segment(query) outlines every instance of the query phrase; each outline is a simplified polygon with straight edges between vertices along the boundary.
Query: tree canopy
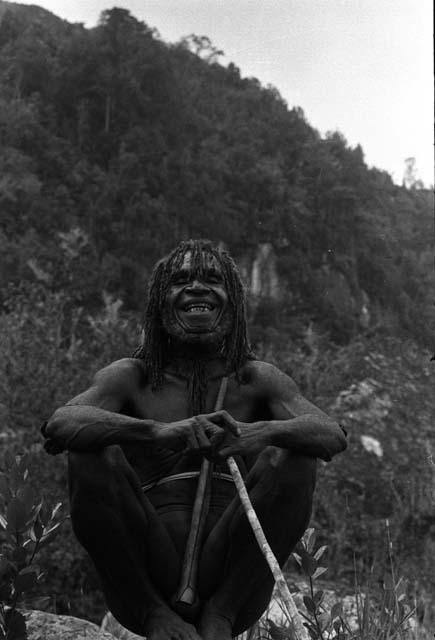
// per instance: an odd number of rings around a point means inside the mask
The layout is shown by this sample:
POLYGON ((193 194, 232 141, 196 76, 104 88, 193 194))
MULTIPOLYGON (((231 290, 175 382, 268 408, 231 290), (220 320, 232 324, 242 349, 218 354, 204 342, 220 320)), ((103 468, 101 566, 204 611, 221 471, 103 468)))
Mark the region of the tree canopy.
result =
MULTIPOLYGON (((356 298, 367 295, 380 320, 389 314, 398 326, 425 340, 429 326, 428 304, 430 268, 430 191, 417 187, 396 186, 386 172, 367 167, 361 147, 352 148, 338 131, 322 137, 307 121, 300 107, 289 108, 276 89, 262 86, 256 78, 243 78, 234 63, 225 67, 218 62, 222 54, 206 36, 190 35, 174 45, 165 44, 155 31, 120 7, 104 11, 95 29, 70 24, 41 9, 0 2, 0 140, 1 265, 0 296, 11 282, 43 280, 55 289, 67 287, 78 304, 94 306, 103 289, 120 297, 129 309, 142 308, 145 280, 155 259, 186 237, 205 237, 226 243, 235 256, 252 254, 259 243, 270 242, 277 253, 280 276, 312 318, 329 329, 344 319, 319 293, 325 272, 340 274, 356 298), (74 252, 66 255, 62 236, 75 246, 74 252)), ((346 335, 359 328, 352 320, 346 335)))

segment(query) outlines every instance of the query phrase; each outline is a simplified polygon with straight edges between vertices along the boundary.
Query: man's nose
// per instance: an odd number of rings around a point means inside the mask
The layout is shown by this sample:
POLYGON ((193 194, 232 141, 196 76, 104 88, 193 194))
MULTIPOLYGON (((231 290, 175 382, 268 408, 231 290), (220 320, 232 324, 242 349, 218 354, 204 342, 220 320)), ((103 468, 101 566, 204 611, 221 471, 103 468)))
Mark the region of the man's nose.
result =
POLYGON ((186 288, 187 291, 190 291, 194 293, 200 293, 208 290, 208 289, 207 285, 200 280, 196 279, 194 279, 186 288))

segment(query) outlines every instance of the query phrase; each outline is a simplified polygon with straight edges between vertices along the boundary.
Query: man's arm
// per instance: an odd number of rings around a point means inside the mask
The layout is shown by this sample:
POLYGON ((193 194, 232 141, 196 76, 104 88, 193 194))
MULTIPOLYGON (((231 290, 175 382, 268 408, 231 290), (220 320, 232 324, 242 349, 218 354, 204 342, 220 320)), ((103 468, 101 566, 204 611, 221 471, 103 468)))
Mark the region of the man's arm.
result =
POLYGON ((347 446, 345 433, 338 423, 330 418, 327 414, 303 397, 294 381, 288 376, 272 365, 265 365, 262 375, 267 403, 271 412, 272 419, 266 427, 271 430, 271 444, 328 461, 335 455, 345 450, 347 446))
POLYGON ((125 403, 140 383, 140 363, 136 363, 130 359, 124 359, 113 363, 98 372, 90 388, 70 401, 64 406, 56 410, 43 428, 43 435, 47 438, 46 449, 50 452, 56 453, 65 449, 75 451, 90 451, 114 444, 121 444, 138 440, 145 444, 155 441, 157 422, 150 420, 141 420, 120 413, 125 403))
POLYGON ((240 438, 222 449, 219 453, 220 458, 238 454, 244 455, 257 454, 267 446, 272 445, 328 461, 335 455, 346 449, 347 444, 344 430, 321 410, 303 397, 294 381, 288 376, 272 365, 260 362, 250 364, 251 370, 250 382, 253 386, 258 400, 266 405, 270 413, 270 419, 251 423, 238 423, 225 411, 204 416, 204 419, 220 425, 231 422, 239 427, 241 434, 240 438))

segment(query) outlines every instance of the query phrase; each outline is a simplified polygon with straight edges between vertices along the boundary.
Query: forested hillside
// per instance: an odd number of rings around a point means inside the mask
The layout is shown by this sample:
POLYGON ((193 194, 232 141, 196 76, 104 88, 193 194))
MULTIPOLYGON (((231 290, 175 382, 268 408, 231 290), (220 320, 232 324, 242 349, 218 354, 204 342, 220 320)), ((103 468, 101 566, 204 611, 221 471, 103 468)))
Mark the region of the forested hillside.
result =
MULTIPOLYGON (((206 38, 189 38, 177 45, 165 45, 153 30, 121 8, 103 12, 99 26, 91 30, 59 20, 47 12, 2 2, 0 33, 0 110, 1 292, 11 282, 43 280, 55 290, 67 287, 81 306, 100 304, 102 289, 121 298, 129 309, 142 308, 145 277, 155 259, 183 238, 201 236, 225 242, 236 255, 253 253, 259 243, 271 242, 278 256, 278 269, 299 305, 320 323, 337 312, 319 292, 319 273, 329 270, 343 275, 356 301, 365 291, 373 308, 379 306, 398 318, 401 327, 424 339, 428 325, 428 281, 431 271, 431 203, 429 191, 397 187, 386 173, 366 167, 361 147, 351 148, 337 131, 323 139, 308 123, 299 107, 289 109, 275 89, 262 87, 256 79, 244 79, 232 63, 226 68, 218 64, 219 53, 206 38), (76 259, 64 248, 68 241, 74 244, 76 259)), ((349 316, 342 330, 346 335, 359 328, 349 316)))
MULTIPOLYGON (((65 459, 47 457, 41 449, 39 425, 60 404, 84 388, 97 368, 131 352, 137 344, 147 281, 153 262, 182 239, 201 236, 226 244, 241 265, 251 296, 249 310, 252 338, 259 355, 275 362, 294 376, 307 395, 345 422, 350 434, 350 454, 324 469, 314 519, 331 547, 331 576, 350 580, 355 551, 362 566, 366 560, 381 568, 385 557, 379 537, 384 517, 389 517, 400 561, 411 582, 413 595, 430 592, 435 580, 428 567, 435 548, 432 494, 435 490, 434 441, 430 417, 434 407, 430 389, 429 350, 433 350, 434 319, 432 313, 432 194, 427 188, 396 186, 387 173, 366 166, 362 147, 351 148, 339 131, 322 137, 305 119, 302 107, 289 107, 275 88, 262 86, 256 78, 244 78, 236 65, 221 66, 219 52, 206 37, 191 36, 176 44, 163 43, 157 32, 119 7, 104 12, 96 29, 72 25, 39 8, 0 1, 0 332, 0 413, 5 443, 14 451, 30 450, 40 486, 66 502, 65 459), (252 283, 253 266, 263 246, 273 258, 273 275, 278 285, 267 295, 252 283), (363 446, 362 434, 378 439, 384 447, 380 457, 363 446), (425 543, 412 546, 417 533, 425 543)), ((57 609, 96 618, 104 611, 91 569, 67 529, 57 549, 47 557, 50 593, 57 593, 57 609)))

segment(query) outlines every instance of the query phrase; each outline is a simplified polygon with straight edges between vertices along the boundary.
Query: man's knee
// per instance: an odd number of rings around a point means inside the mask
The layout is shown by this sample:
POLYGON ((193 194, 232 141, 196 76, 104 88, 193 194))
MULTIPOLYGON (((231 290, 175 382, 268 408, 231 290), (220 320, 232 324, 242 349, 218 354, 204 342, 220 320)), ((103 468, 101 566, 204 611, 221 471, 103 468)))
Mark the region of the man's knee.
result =
POLYGON ((93 503, 97 509, 103 495, 105 503, 116 496, 122 475, 125 474, 127 463, 120 447, 112 446, 95 452, 70 452, 68 456, 68 478, 70 494, 71 512, 72 517, 83 507, 93 503))
POLYGON ((98 527, 108 509, 116 508, 118 501, 118 486, 125 460, 119 447, 108 447, 96 452, 70 452, 68 456, 68 468, 70 499, 70 514, 74 530, 79 540, 87 538, 90 530, 98 527))
POLYGON ((122 468, 125 464, 125 458, 120 447, 116 446, 110 446, 94 452, 69 452, 68 457, 68 468, 70 481, 91 486, 102 483, 106 486, 108 481, 115 476, 122 468))
POLYGON ((257 475, 262 479, 262 483, 270 483, 281 492, 285 493, 297 490, 302 492, 305 488, 309 492, 313 491, 315 486, 317 462, 315 458, 298 454, 278 447, 268 447, 257 461, 258 468, 257 475))

